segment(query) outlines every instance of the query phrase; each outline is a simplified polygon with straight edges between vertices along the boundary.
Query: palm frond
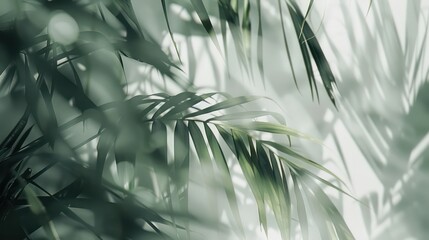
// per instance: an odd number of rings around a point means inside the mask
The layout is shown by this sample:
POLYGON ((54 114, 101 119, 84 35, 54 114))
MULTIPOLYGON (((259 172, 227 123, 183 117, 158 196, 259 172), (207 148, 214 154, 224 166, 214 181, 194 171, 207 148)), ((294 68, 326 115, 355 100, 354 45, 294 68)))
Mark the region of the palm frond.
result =
MULTIPOLYGON (((200 107, 213 96, 220 94, 212 93, 200 95, 185 92, 175 96, 167 97, 162 101, 150 112, 142 116, 156 134, 157 139, 166 139, 165 127, 167 123, 176 122, 176 131, 190 134, 185 137, 181 136, 181 139, 192 139, 200 162, 204 167, 206 176, 213 176, 213 166, 218 165, 219 160, 223 165, 221 174, 226 182, 226 192, 230 205, 235 212, 235 219, 239 221, 233 189, 229 189, 232 182, 228 167, 225 161, 226 150, 218 143, 223 140, 237 160, 247 180, 258 203, 261 223, 267 231, 266 211, 264 206, 270 206, 276 215, 277 222, 285 239, 289 237, 290 231, 291 201, 289 196, 292 190, 288 186, 291 177, 285 174, 292 171, 300 171, 300 175, 313 177, 315 175, 303 170, 311 166, 335 176, 334 174, 322 166, 302 156, 290 148, 275 142, 260 140, 249 131, 258 132, 265 132, 287 136, 306 136, 279 124, 256 121, 249 119, 247 123, 233 124, 234 119, 222 119, 222 115, 218 117, 215 116, 230 108, 236 108, 248 102, 258 99, 257 97, 246 97, 228 98, 208 106, 200 107), (175 111, 180 107, 172 108, 171 112, 166 111, 174 105, 180 106, 181 112, 175 111), (163 133, 159 133, 160 122, 164 122, 163 133), (289 221, 284 217, 289 215, 289 221), (221 138, 216 137, 218 134, 221 138)), ((158 154, 158 161, 165 162, 167 149, 163 149, 162 154, 158 154)), ((351 239, 351 232, 347 229, 343 229, 338 233, 351 239)), ((331 216, 341 217, 337 211, 327 210, 331 216)), ((146 99, 160 99, 152 96, 147 96, 146 99)), ((340 190, 339 188, 322 180, 330 186, 340 190)), ((183 145, 188 146, 190 142, 186 141, 183 145)), ((263 115, 262 110, 257 116, 263 115)), ((265 115, 271 115, 269 111, 265 115)), ((304 195, 308 198, 313 199, 307 195, 304 195)))
MULTIPOLYGON (((300 192, 300 198, 304 198, 308 201, 315 201, 317 197, 304 193, 298 188, 292 188, 300 182, 290 174, 298 171, 301 177, 316 176, 303 170, 311 166, 331 174, 330 171, 297 153, 292 149, 271 141, 258 139, 255 133, 262 132, 294 136, 304 136, 280 124, 250 120, 247 124, 234 124, 235 118, 222 119, 223 111, 233 108, 235 112, 244 104, 258 99, 258 97, 244 97, 232 98, 220 93, 197 94, 186 92, 173 96, 160 94, 134 97, 124 102, 139 110, 136 113, 139 125, 146 126, 152 133, 138 140, 126 133, 130 123, 117 127, 124 130, 111 132, 112 128, 102 124, 99 132, 98 155, 94 170, 84 168, 70 159, 60 160, 61 164, 82 176, 86 171, 87 184, 102 184, 104 191, 119 191, 112 188, 99 178, 106 174, 103 170, 109 152, 113 151, 118 171, 122 161, 130 162, 131 169, 139 169, 140 164, 146 165, 149 158, 155 163, 159 183, 166 177, 168 183, 166 188, 158 186, 153 188, 153 192, 160 192, 167 203, 175 199, 183 199, 181 205, 184 209, 171 204, 169 208, 173 215, 176 211, 186 211, 188 206, 186 189, 189 185, 189 159, 191 139, 196 150, 199 162, 208 175, 213 177, 223 184, 236 224, 240 226, 241 222, 228 163, 225 156, 230 152, 236 157, 258 203, 258 209, 261 223, 267 231, 266 205, 270 207, 274 212, 283 237, 288 240, 290 233, 292 204, 290 194, 300 192), (138 151, 142 140, 155 143, 144 154, 144 158, 139 157, 138 151), (169 126, 174 126, 174 148, 170 150, 167 144, 169 126), (174 152, 173 162, 169 162, 167 156, 170 151, 174 152), (153 106, 149 112, 144 106, 153 106), (222 147, 223 143, 227 145, 229 150, 222 147), (219 177, 213 174, 219 170, 219 177), (214 96, 224 98, 215 100, 214 96)), ((57 201, 63 201, 58 191, 53 199, 57 215, 62 212, 81 224, 86 225, 63 204, 58 205, 57 201)), ((63 130, 66 125, 71 127, 89 116, 82 115, 68 122, 58 127, 63 130)), ((70 201, 85 201, 86 190, 82 187, 70 201)), ((123 104, 108 104, 99 107, 105 111, 123 107, 123 104)), ((127 188, 130 178, 122 175, 126 179, 118 182, 127 188)), ((29 235, 37 226, 30 227, 22 225, 29 235)), ((328 216, 338 218, 337 213, 330 208, 328 216)), ((343 229, 336 234, 350 235, 349 230, 343 229)), ((43 178, 45 170, 32 180, 43 178)), ((178 228, 178 223, 162 222, 178 228)), ((300 218, 306 222, 307 216, 302 216, 302 209, 300 218)), ((264 116, 261 110, 255 117, 264 116)), ((20 213, 12 211, 9 216, 20 213)), ((45 205, 45 209, 51 209, 50 205, 45 205)), ((266 111, 266 116, 273 114, 266 111)), ((126 196, 133 196, 129 191, 126 196)), ((53 154, 52 158, 60 158, 53 154)), ((176 217, 170 215, 175 222, 176 217)), ((7 162, 8 157, 1 162, 7 162)), ((22 205, 14 203, 16 207, 22 205)), ((245 114, 246 110, 240 110, 245 114)), ((162 230, 158 233, 163 235, 162 230)))
MULTIPOLYGON (((140 24, 131 1, 17 1, 16 18, 0 28, 0 50, 7 49, 5 58, 0 59, 0 71, 5 73, 0 86, 7 96, 12 95, 25 99, 25 111, 0 144, 1 191, 0 238, 21 239, 39 234, 38 229, 43 228, 49 238, 58 239, 54 225, 71 220, 70 229, 82 229, 95 238, 147 238, 156 239, 195 238, 194 226, 198 224, 221 229, 223 225, 195 214, 190 202, 196 164, 206 178, 203 184, 209 193, 212 186, 220 186, 227 199, 239 237, 246 237, 232 178, 230 158, 239 165, 257 202, 260 224, 268 231, 268 207, 272 210, 283 239, 289 239, 292 231, 292 221, 296 211, 303 235, 307 236, 309 207, 317 209, 321 219, 329 219, 321 232, 327 232, 330 238, 353 239, 350 231, 329 199, 313 181, 321 182, 341 192, 341 188, 316 175, 320 171, 338 178, 326 168, 300 154, 285 142, 292 137, 311 138, 286 126, 285 121, 280 115, 269 111, 246 110, 246 106, 262 98, 255 96, 232 97, 220 92, 200 94, 184 90, 193 87, 174 70, 180 68, 154 37, 140 24), (126 73, 131 61, 155 69, 178 88, 180 93, 170 95, 165 87, 163 93, 129 96, 123 88, 128 87, 126 73), (67 44, 55 40, 50 31, 50 14, 65 14, 79 26, 78 38, 67 44), (84 214, 93 216, 89 222, 84 214)), ((256 3, 257 24, 252 22, 253 1, 221 1, 214 4, 219 12, 222 36, 226 40, 227 24, 236 45, 237 53, 247 71, 251 71, 251 32, 257 28, 258 40, 257 44, 258 68, 263 79, 264 71, 262 42, 263 14, 260 0, 256 3)), ((315 62, 331 101, 335 104, 332 90, 335 80, 322 50, 307 21, 308 10, 304 17, 295 1, 287 1, 287 5, 304 60, 310 83, 318 94, 311 61, 315 62)), ((181 3, 188 11, 196 13, 204 29, 220 52, 222 48, 216 37, 217 27, 210 10, 201 0, 193 0, 189 3, 181 3)), ((161 1, 169 35, 172 39, 176 53, 180 55, 169 20, 168 1, 161 1)), ((211 199, 214 203, 211 211, 217 215, 216 202, 211 199)), ((292 60, 286 48, 292 69, 292 60)))

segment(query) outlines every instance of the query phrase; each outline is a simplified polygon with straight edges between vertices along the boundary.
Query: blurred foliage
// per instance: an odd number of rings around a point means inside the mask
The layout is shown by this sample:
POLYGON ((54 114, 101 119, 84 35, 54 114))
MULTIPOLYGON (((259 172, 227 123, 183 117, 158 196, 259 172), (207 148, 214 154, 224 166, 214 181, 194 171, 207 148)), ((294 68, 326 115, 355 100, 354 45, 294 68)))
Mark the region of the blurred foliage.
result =
MULTIPOLYGON (((278 113, 258 110, 247 110, 256 101, 267 101, 260 97, 250 96, 235 97, 222 93, 193 92, 196 88, 180 72, 180 55, 169 20, 174 13, 168 10, 172 3, 199 17, 186 23, 190 29, 205 29, 189 33, 209 37, 220 52, 226 52, 226 41, 219 42, 216 32, 220 29, 222 38, 226 38, 227 30, 232 35, 239 59, 249 72, 251 32, 257 31, 258 36, 262 36, 261 18, 265 17, 260 1, 211 1, 218 9, 218 15, 209 14, 204 1, 160 1, 165 15, 158 19, 166 22, 179 62, 139 23, 138 12, 132 1, 8 0, 1 2, 0 23, 0 59, 2 111, 13 113, 2 119, 0 153, 0 239, 7 239, 94 239, 200 239, 206 229, 215 229, 220 232, 232 229, 239 238, 246 238, 230 171, 230 160, 238 162, 256 200, 260 224, 267 231, 267 206, 274 214, 283 239, 291 238, 292 218, 297 219, 303 239, 308 239, 308 220, 312 215, 320 219, 319 232, 324 239, 354 239, 338 211, 321 188, 321 183, 342 192, 341 188, 318 176, 319 170, 339 180, 331 171, 298 153, 290 144, 290 137, 313 139, 286 126, 284 119, 278 113), (130 61, 137 61, 158 71, 167 84, 181 90, 174 93, 166 90, 155 93, 146 92, 132 97, 127 94, 127 70, 130 61), (220 189, 226 196, 232 221, 228 224, 222 223, 217 198, 220 189), (206 210, 191 204, 192 197, 205 202, 206 210), (255 11, 258 16, 255 21, 249 16, 255 11)), ((318 41, 306 20, 313 0, 304 16, 296 1, 277 1, 283 24, 283 11, 288 10, 288 19, 293 25, 313 96, 319 96, 314 71, 318 71, 327 94, 335 106, 333 91, 335 79, 318 41)), ((293 67, 285 31, 283 27, 284 42, 292 71, 293 67)), ((263 62, 258 61, 259 72, 264 75, 263 62)), ((259 56, 264 50, 259 42, 256 46, 259 56)), ((157 79, 148 79, 154 83, 162 86, 157 79)))
MULTIPOLYGON (((360 198, 369 206, 361 208, 366 230, 371 239, 426 239, 429 233, 426 226, 429 220, 429 214, 425 206, 429 199, 429 195, 423 190, 429 182, 427 171, 429 153, 428 148, 429 115, 428 86, 429 66, 427 60, 428 26, 427 9, 423 8, 424 0, 402 2, 399 11, 392 8, 396 5, 388 1, 371 1, 371 9, 362 11, 355 2, 352 6, 341 2, 340 4, 346 28, 355 30, 347 31, 345 40, 354 54, 351 58, 331 40, 330 44, 339 63, 339 79, 342 79, 339 89, 342 95, 339 118, 332 121, 333 128, 340 120, 370 167, 369 174, 373 173, 376 180, 381 183, 381 189, 373 190, 360 198), (358 40, 364 35, 363 41, 358 40), (404 14, 398 18, 398 13, 404 14)), ((339 142, 340 136, 336 135, 336 144, 339 151, 347 151, 344 145, 339 142)), ((344 159, 345 167, 349 173, 354 171, 344 159)), ((363 173, 359 173, 360 180, 363 173)))

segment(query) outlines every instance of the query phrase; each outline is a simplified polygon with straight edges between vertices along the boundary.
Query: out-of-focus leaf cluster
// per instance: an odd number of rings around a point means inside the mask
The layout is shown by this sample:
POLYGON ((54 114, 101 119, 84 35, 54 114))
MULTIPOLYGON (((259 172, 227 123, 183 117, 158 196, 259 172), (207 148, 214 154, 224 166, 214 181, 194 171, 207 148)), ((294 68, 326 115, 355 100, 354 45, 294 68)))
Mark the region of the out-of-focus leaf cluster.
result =
MULTIPOLYGON (((335 175, 315 162, 299 154, 285 142, 288 137, 307 137, 287 127, 279 114, 266 111, 247 111, 244 106, 258 97, 231 97, 221 93, 196 93, 185 91, 193 86, 175 73, 180 68, 139 22, 132 1, 70 1, 66 0, 34 1, 4 1, 0 18, 0 89, 2 98, 16 100, 16 111, 21 114, 2 135, 3 140, 0 146, 1 194, 1 212, 0 237, 6 239, 19 239, 46 236, 52 239, 71 238, 75 228, 86 238, 112 239, 143 238, 157 239, 196 238, 192 225, 218 226, 219 222, 197 215, 188 202, 196 172, 192 164, 202 169, 204 183, 198 183, 209 189, 218 185, 225 192, 232 213, 238 236, 245 237, 228 161, 231 155, 237 161, 257 201, 260 222, 267 232, 267 206, 272 210, 284 239, 290 238, 292 216, 297 215, 303 236, 307 238, 309 210, 321 216, 325 224, 319 228, 322 235, 342 239, 353 238, 337 210, 317 184, 310 183, 316 180, 341 191, 341 189, 317 176, 318 170, 335 175), (129 98, 124 90, 127 86, 127 61, 138 61, 155 69, 182 91, 174 96, 166 92, 129 98), (280 142, 264 138, 264 134, 287 137, 280 142)), ((333 102, 332 85, 335 81, 326 59, 304 15, 294 1, 279 2, 280 11, 286 5, 295 29, 312 89, 317 90, 311 61, 316 64, 326 89, 333 102)), ((217 2, 222 35, 225 39, 227 23, 244 64, 248 61, 249 32, 252 25, 249 16, 252 5, 250 1, 222 1, 217 2)), ((202 1, 193 0, 188 3, 177 1, 199 17, 202 26, 220 51, 220 47, 211 18, 202 1)), ((262 34, 260 1, 256 1, 259 18, 258 35, 262 34)), ((169 15, 166 10, 171 2, 161 1, 167 23, 169 15)), ((263 75, 263 62, 258 62, 259 70, 263 75)), ((175 38, 169 25, 170 37, 175 38)), ((257 52, 263 51, 259 42, 257 52)))

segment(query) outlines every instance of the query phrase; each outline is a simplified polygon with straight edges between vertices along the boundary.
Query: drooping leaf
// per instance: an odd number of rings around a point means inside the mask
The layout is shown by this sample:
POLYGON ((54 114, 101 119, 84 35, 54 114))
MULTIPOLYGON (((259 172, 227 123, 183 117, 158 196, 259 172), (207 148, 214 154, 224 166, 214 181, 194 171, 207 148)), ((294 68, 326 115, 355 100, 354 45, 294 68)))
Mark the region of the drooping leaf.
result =
MULTIPOLYGON (((176 183, 177 187, 183 186, 183 192, 177 192, 178 198, 178 204, 183 212, 188 212, 189 208, 188 191, 189 183, 188 185, 190 175, 189 171, 190 165, 189 161, 190 155, 189 132, 187 127, 183 121, 177 121, 174 132, 174 160, 173 179, 176 183)), ((188 239, 190 236, 190 230, 189 223, 186 221, 185 226, 187 233, 188 239)))
MULTIPOLYGON (((303 33, 304 39, 300 39, 300 44, 306 44, 308 47, 313 57, 315 63, 320 74, 323 84, 328 95, 331 101, 334 105, 336 107, 335 99, 334 95, 333 88, 336 84, 335 78, 333 74, 329 64, 317 39, 314 33, 305 19, 295 1, 293 0, 291 4, 293 8, 289 7, 291 16, 294 21, 295 28, 299 27, 298 23, 302 24, 303 33)), ((311 70, 311 64, 308 66, 311 70)))
POLYGON ((297 180, 298 180, 295 174, 292 171, 291 175, 294 186, 294 192, 296 197, 297 205, 297 211, 302 234, 303 240, 307 240, 309 239, 308 234, 308 223, 307 216, 304 199, 303 196, 300 186, 297 180))
POLYGON ((353 235, 337 209, 330 200, 320 187, 316 186, 316 188, 314 191, 315 197, 319 200, 319 204, 326 208, 326 212, 329 217, 330 218, 335 228, 338 239, 354 240, 355 239, 353 235))
POLYGON ((222 182, 224 186, 226 195, 236 222, 238 226, 239 230, 238 231, 241 236, 244 236, 244 230, 239 211, 237 199, 235 193, 230 171, 225 156, 221 147, 213 132, 208 125, 209 124, 204 124, 205 130, 207 136, 207 140, 209 144, 214 160, 218 168, 220 169, 221 173, 222 182))
POLYGON ((202 0, 190 0, 202 24, 205 29, 209 35, 216 48, 217 48, 220 53, 221 50, 220 45, 216 37, 216 32, 215 34, 214 28, 207 11, 202 0))
MULTIPOLYGON (((278 0, 278 5, 280 17, 281 26, 282 30, 283 40, 285 46, 286 52, 288 59, 289 65, 291 70, 292 76, 294 80, 295 85, 299 91, 295 70, 293 65, 292 58, 290 53, 289 44, 287 38, 287 36, 284 22, 283 9, 281 0, 278 0)), ((311 79, 309 79, 310 87, 311 91, 313 91, 312 88, 312 83, 311 79)), ((303 51, 303 50, 301 46, 301 51, 303 51)), ((310 77, 310 75, 307 76, 310 77)))
POLYGON ((174 38, 173 33, 171 29, 170 23, 168 15, 169 15, 168 13, 167 6, 165 0, 161 0, 164 16, 170 36, 171 39, 173 43, 175 50, 180 62, 182 62, 180 54, 178 48, 177 44, 174 38))
POLYGON ((308 46, 304 43, 302 39, 299 39, 300 33, 300 28, 302 24, 302 22, 299 18, 290 4, 287 4, 287 5, 291 19, 292 20, 295 31, 299 44, 304 63, 305 69, 306 67, 307 77, 309 82, 311 93, 313 99, 314 101, 314 91, 316 92, 316 96, 319 101, 318 87, 317 89, 317 87, 315 77, 313 71, 311 59, 310 54, 308 51, 308 46))
POLYGON ((285 146, 274 142, 268 141, 261 141, 261 143, 262 143, 288 155, 303 161, 305 163, 312 166, 329 174, 339 180, 340 178, 337 176, 332 172, 326 168, 310 159, 303 156, 297 153, 291 149, 285 146))

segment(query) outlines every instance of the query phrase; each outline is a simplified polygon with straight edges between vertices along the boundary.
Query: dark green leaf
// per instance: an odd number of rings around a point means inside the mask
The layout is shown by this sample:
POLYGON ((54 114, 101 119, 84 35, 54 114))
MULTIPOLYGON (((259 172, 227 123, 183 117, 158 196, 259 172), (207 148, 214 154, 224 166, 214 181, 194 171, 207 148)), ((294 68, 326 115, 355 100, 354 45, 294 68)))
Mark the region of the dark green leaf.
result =
POLYGON ((219 43, 216 37, 216 34, 214 30, 213 25, 211 21, 207 11, 202 1, 203 0, 190 0, 197 14, 198 15, 203 26, 209 35, 215 46, 219 51, 220 53, 221 49, 219 43))

